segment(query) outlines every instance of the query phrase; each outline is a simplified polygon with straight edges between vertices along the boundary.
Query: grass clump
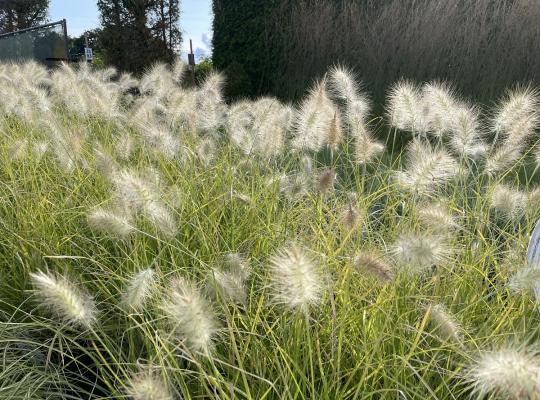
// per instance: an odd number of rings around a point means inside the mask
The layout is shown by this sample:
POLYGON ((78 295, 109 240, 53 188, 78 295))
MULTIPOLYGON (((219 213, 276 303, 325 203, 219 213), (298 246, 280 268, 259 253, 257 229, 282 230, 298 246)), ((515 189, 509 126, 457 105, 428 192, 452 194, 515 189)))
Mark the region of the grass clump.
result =
POLYGON ((183 66, 153 66, 140 81, 111 72, 93 71, 86 65, 68 66, 51 73, 34 64, 0 65, 0 122, 0 264, 0 397, 13 399, 90 398, 174 399, 178 398, 275 399, 459 398, 492 394, 514 398, 535 398, 540 394, 539 361, 532 344, 537 339, 538 313, 528 290, 536 284, 539 274, 525 270, 525 247, 537 217, 537 91, 520 87, 510 91, 491 113, 464 102, 447 84, 400 82, 390 90, 388 119, 370 116, 368 97, 347 69, 338 66, 316 84, 297 108, 269 98, 226 105, 221 95, 223 76, 213 72, 199 88, 182 87, 183 66))

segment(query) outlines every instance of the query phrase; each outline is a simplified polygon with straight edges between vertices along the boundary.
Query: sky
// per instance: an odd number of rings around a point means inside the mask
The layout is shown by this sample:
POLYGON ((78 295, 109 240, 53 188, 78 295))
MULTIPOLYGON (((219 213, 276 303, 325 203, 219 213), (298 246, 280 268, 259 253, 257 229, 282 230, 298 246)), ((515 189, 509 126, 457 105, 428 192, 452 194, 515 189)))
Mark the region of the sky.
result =
MULTIPOLYGON (((189 39, 193 39, 193 47, 197 59, 211 54, 212 23, 211 0, 181 0, 182 13, 180 23, 183 33, 182 55, 184 59, 189 50, 189 39)), ((57 21, 65 18, 67 21, 68 35, 72 36, 80 36, 84 31, 99 27, 99 13, 96 4, 96 0, 50 0, 49 15, 51 21, 57 21)))

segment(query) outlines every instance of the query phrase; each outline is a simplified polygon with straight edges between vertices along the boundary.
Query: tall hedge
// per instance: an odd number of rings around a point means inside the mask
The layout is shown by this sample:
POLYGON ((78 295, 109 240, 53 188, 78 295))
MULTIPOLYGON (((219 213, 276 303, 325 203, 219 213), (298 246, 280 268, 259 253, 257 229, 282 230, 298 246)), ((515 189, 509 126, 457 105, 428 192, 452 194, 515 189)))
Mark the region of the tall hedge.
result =
POLYGON ((244 97, 266 94, 271 90, 270 77, 282 61, 280 57, 281 44, 271 38, 277 35, 270 27, 277 8, 285 2, 291 2, 295 0, 213 0, 213 7, 214 18, 213 27, 213 63, 217 69, 225 71, 227 78, 226 90, 229 97, 244 97))
POLYGON ((214 59, 216 66, 229 72, 231 94, 235 96, 272 94, 286 100, 298 99, 312 82, 323 75, 329 66, 339 63, 353 68, 372 94, 376 103, 381 104, 390 85, 403 77, 420 82, 437 79, 451 81, 466 95, 485 102, 491 101, 502 93, 505 88, 518 82, 540 84, 540 1, 522 0, 234 0, 214 0, 214 59))

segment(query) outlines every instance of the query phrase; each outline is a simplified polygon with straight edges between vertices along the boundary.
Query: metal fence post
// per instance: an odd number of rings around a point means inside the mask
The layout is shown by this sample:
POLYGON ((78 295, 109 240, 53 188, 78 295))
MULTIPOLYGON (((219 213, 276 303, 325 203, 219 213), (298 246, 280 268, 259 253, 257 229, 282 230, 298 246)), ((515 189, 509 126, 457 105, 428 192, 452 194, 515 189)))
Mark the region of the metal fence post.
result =
POLYGON ((64 35, 65 49, 65 54, 66 62, 69 63, 69 55, 68 42, 67 27, 67 23, 66 19, 63 19, 62 22, 63 31, 64 35))

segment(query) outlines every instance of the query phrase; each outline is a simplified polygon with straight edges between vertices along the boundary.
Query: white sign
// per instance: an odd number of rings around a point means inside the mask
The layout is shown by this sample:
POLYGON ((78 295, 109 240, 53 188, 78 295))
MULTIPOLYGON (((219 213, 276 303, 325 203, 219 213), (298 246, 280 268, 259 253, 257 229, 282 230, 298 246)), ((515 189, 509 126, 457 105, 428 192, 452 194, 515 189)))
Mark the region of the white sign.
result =
POLYGON ((93 59, 93 52, 91 48, 86 47, 85 50, 85 55, 86 61, 92 61, 93 59))

